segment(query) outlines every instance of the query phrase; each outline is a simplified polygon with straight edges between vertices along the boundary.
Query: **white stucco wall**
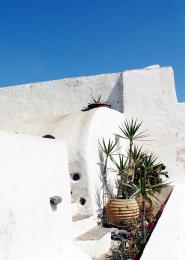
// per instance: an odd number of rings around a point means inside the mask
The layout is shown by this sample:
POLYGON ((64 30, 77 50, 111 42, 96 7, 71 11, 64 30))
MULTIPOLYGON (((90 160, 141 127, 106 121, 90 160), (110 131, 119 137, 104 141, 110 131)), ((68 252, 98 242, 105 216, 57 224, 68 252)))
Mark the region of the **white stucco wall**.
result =
POLYGON ((184 118, 185 112, 185 104, 178 104, 176 98, 173 71, 171 67, 165 67, 163 68, 157 68, 128 71, 123 73, 124 104, 124 113, 126 118, 136 118, 143 121, 143 128, 149 131, 150 136, 148 139, 153 141, 143 142, 144 146, 147 146, 149 151, 153 151, 166 166, 172 179, 178 182, 185 182, 185 122, 184 118))
POLYGON ((96 96, 101 93, 107 101, 111 103, 113 109, 124 113, 126 118, 136 118, 143 121, 143 127, 149 131, 152 142, 143 142, 147 146, 149 150, 154 152, 167 166, 170 176, 175 180, 179 182, 185 181, 185 153, 184 149, 185 145, 185 121, 184 123, 185 103, 181 104, 177 103, 175 88, 173 71, 171 67, 161 67, 157 65, 148 67, 143 69, 127 71, 120 73, 108 74, 44 82, 5 88, 0 89, 0 129, 3 129, 5 122, 16 120, 30 119, 54 116, 64 116, 68 113, 73 113, 77 112, 90 101, 92 95, 96 96))
POLYGON ((29 120, 14 122, 10 122, 3 124, 2 129, 20 133, 36 135, 41 137, 47 134, 51 134, 57 139, 61 139, 66 141, 68 145, 69 159, 69 168, 71 184, 71 191, 72 203, 75 203, 75 207, 74 212, 81 214, 93 213, 97 208, 95 201, 95 194, 97 186, 101 186, 100 177, 99 156, 98 147, 99 145, 98 140, 103 138, 115 138, 114 133, 118 130, 118 126, 125 119, 123 114, 114 110, 106 108, 99 108, 86 112, 82 112, 70 114, 63 116, 42 118, 38 118, 33 120, 29 120), (80 175, 80 181, 73 181, 72 176, 76 173, 80 175), (80 198, 84 198, 87 202, 82 206, 80 203, 80 198))
POLYGON ((184 219, 185 215, 185 184, 179 184, 175 186, 170 197, 161 217, 160 218, 146 246, 142 255, 141 260, 162 260, 166 259, 171 260, 184 260, 184 256, 185 232, 185 223, 184 219))
POLYGON ((113 74, 106 74, 95 76, 82 77, 36 83, 21 85, 13 87, 0 88, 0 121, 5 121, 17 119, 27 119, 45 116, 55 116, 70 113, 78 112, 91 101, 92 94, 96 98, 103 93, 103 99, 112 104, 113 109, 120 111, 123 111, 123 106, 122 102, 123 98, 122 83, 122 77, 121 73, 115 73, 113 74))
POLYGON ((71 223, 70 188, 68 174, 68 160, 66 144, 62 141, 51 140, 35 137, 0 132, 0 156, 1 160, 0 179, 0 260, 51 260, 65 259, 65 256, 70 256, 71 238, 71 223), (52 209, 50 203, 50 197, 55 195, 62 196, 62 203, 58 205, 57 210, 52 209))

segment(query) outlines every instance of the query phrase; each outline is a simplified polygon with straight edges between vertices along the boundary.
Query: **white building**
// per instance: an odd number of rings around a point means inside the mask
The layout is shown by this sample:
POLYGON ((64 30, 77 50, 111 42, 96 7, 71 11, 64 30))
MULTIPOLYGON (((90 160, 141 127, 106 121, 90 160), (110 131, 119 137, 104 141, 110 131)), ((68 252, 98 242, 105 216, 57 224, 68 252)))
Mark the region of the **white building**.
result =
MULTIPOLYGON (((143 123, 143 130, 147 129, 150 134, 150 140, 144 144, 149 151, 154 152, 165 164, 172 180, 181 183, 185 181, 185 104, 177 102, 172 67, 162 67, 155 65, 143 69, 111 74, 74 78, 8 87, 0 89, 0 137, 1 157, 3 161, 1 173, 0 204, 6 213, 0 216, 0 259, 14 260, 29 259, 39 260, 50 259, 55 260, 66 254, 67 245, 72 245, 72 237, 76 238, 87 230, 96 226, 96 220, 94 214, 96 210, 95 199, 95 191, 99 184, 99 173, 98 140, 104 137, 109 138, 116 132, 119 124, 126 118, 136 118, 143 123), (102 94, 105 101, 111 104, 112 109, 100 108, 85 112, 80 110, 89 103, 92 95, 96 97, 102 94), (53 195, 61 196, 63 200, 54 212, 48 200, 53 195), (42 136, 51 134, 56 140, 43 139, 42 136), (27 253, 31 251, 36 253, 28 258, 27 253), (72 213, 69 205, 72 197, 72 213), (22 244, 19 252, 17 243, 22 244), (33 218, 29 218, 32 213, 33 218)), ((90 253, 91 256, 98 256, 109 247, 108 241, 106 246, 102 246, 102 250, 90 253)), ((108 232, 105 236, 100 236, 96 241, 101 242, 111 237, 108 232)), ((80 245, 86 252, 87 242, 83 247, 83 242, 75 241, 76 245, 80 245)), ((79 256, 79 259, 88 259, 88 256, 79 256)), ((74 247, 75 254, 69 249, 72 257, 77 254, 74 247)))

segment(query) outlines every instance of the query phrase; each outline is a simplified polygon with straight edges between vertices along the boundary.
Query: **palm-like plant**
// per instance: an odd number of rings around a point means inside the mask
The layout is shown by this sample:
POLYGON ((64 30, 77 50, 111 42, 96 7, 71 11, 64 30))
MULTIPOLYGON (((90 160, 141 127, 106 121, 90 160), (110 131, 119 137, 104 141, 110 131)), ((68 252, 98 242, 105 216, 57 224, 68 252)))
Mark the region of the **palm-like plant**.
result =
MULTIPOLYGON (((102 169, 104 182, 108 183, 107 182, 107 162, 109 158, 116 168, 117 173, 119 178, 117 182, 117 197, 129 198, 131 191, 122 183, 126 183, 130 180, 134 181, 136 171, 139 160, 143 156, 142 149, 134 145, 134 140, 140 140, 147 136, 146 131, 141 131, 140 129, 142 124, 143 123, 133 119, 130 121, 125 120, 124 123, 119 126, 120 134, 116 135, 117 139, 114 141, 109 140, 107 144, 104 139, 100 142, 100 146, 105 156, 104 168, 102 169), (120 138, 127 139, 129 140, 129 147, 127 155, 118 154, 116 159, 115 148, 120 138)), ((107 192, 111 191, 106 187, 107 192)), ((111 193, 110 197, 113 197, 111 193)))
MULTIPOLYGON (((131 121, 125 120, 124 123, 119 126, 120 134, 118 137, 129 140, 128 158, 129 161, 128 162, 130 167, 131 167, 133 156, 132 158, 133 152, 133 147, 134 141, 138 141, 148 136, 149 135, 145 132, 147 131, 143 131, 139 130, 141 129, 142 122, 138 122, 137 120, 131 119, 131 121)), ((134 175, 133 178, 134 180, 134 175)))
POLYGON ((154 183, 153 180, 153 176, 158 175, 164 175, 168 178, 167 172, 163 172, 164 168, 166 167, 162 164, 155 164, 155 163, 157 159, 153 154, 148 154, 150 155, 143 154, 138 165, 137 171, 136 175, 139 176, 137 181, 126 183, 124 185, 135 191, 131 197, 135 197, 136 195, 140 194, 142 198, 142 212, 141 216, 142 232, 142 236, 144 244, 146 240, 145 231, 145 223, 144 225, 145 217, 145 201, 149 199, 153 199, 153 198, 158 200, 155 195, 155 192, 158 192, 163 188, 170 184, 160 178, 156 179, 154 183))
MULTIPOLYGON (((102 174, 101 178, 103 185, 103 194, 105 194, 105 191, 107 196, 113 199, 114 197, 113 191, 112 190, 109 186, 107 179, 108 169, 108 161, 109 157, 112 161, 113 160, 113 156, 116 151, 116 147, 118 140, 116 140, 114 141, 109 139, 107 143, 106 142, 104 138, 103 137, 102 142, 99 142, 100 147, 102 152, 104 153, 105 157, 101 156, 101 165, 100 163, 101 169, 101 174, 102 174)), ((105 197, 103 200, 103 205, 105 202, 105 197)))
POLYGON ((122 197, 127 197, 127 190, 123 183, 127 183, 128 179, 128 159, 123 156, 124 155, 119 154, 118 157, 119 155, 118 161, 117 161, 112 158, 112 162, 113 162, 116 168, 118 178, 117 183, 117 198, 122 197))
POLYGON ((145 233, 145 227, 144 223, 145 219, 145 201, 152 201, 153 198, 157 199, 154 192, 160 192, 162 188, 166 187, 169 183, 163 182, 163 177, 168 177, 168 173, 164 171, 166 167, 161 163, 157 163, 157 157, 152 154, 146 154, 141 147, 135 145, 134 142, 142 139, 149 135, 145 131, 141 131, 142 122, 133 119, 130 121, 126 121, 119 127, 120 135, 116 135, 118 138, 114 141, 109 139, 106 143, 104 139, 100 142, 101 151, 102 151, 104 155, 104 159, 102 162, 102 180, 104 188, 104 195, 105 193, 104 202, 107 195, 110 199, 121 198, 126 199, 133 198, 140 194, 142 201, 142 211, 141 209, 142 226, 143 242, 146 238, 145 233), (115 196, 108 184, 107 178, 108 168, 108 159, 112 162, 115 168, 114 169, 117 173, 117 180, 116 184, 117 188, 117 193, 115 196), (126 154, 122 154, 118 153, 117 144, 120 138, 129 140, 129 147, 126 154))

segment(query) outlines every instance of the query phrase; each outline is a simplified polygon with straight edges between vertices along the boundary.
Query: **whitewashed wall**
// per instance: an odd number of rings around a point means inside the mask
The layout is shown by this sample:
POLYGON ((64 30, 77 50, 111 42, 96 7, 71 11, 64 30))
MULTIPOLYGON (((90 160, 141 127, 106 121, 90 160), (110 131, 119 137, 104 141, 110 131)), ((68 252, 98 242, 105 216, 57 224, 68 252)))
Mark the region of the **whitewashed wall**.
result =
POLYGON ((157 65, 146 68, 137 70, 126 71, 122 73, 107 74, 94 76, 75 78, 60 80, 22 85, 21 86, 5 88, 0 89, 0 129, 4 129, 5 122, 16 120, 30 119, 55 116, 61 116, 65 117, 65 114, 77 112, 90 101, 92 95, 96 96, 103 93, 104 98, 112 104, 112 108, 120 112, 124 112, 125 118, 136 118, 143 121, 143 128, 149 130, 151 142, 143 142, 147 146, 149 151, 154 152, 167 166, 170 176, 175 180, 179 182, 185 181, 185 122, 184 118, 185 110, 185 103, 181 104, 177 103, 175 88, 173 71, 171 67, 161 67, 157 65))
POLYGON ((175 186, 170 197, 161 217, 160 218, 144 250, 141 260, 162 260, 166 259, 171 260, 185 260, 184 254, 185 234, 185 220, 184 222, 185 214, 185 184, 179 184, 175 186))
POLYGON ((0 167, 0 260, 48 260, 65 259, 64 256, 70 255, 71 235, 71 219, 70 196, 70 188, 68 174, 68 160, 66 144, 62 141, 51 140, 40 138, 0 132, 0 156, 1 160, 0 167), (50 196, 58 195, 62 197, 62 203, 58 205, 57 209, 53 210, 50 205, 50 196))
MULTIPOLYGON (((98 150, 99 146, 99 141, 103 138, 115 138, 114 133, 118 130, 118 126, 123 122, 124 118, 123 114, 114 110, 106 108, 101 108, 97 109, 93 109, 92 111, 69 114, 64 116, 56 117, 38 118, 33 120, 29 120, 5 123, 2 128, 9 131, 40 136, 40 137, 49 134, 53 135, 56 139, 61 139, 67 141, 69 156, 69 166, 72 202, 74 206, 74 213, 83 214, 89 214, 94 213, 97 208, 95 201, 96 191, 96 187, 101 186, 100 177, 99 154, 98 150), (72 180, 75 173, 79 174, 80 179, 76 181, 72 180), (85 198, 85 204, 81 205, 80 200, 85 198)), ((62 155, 58 155, 62 159, 62 155)))
POLYGON ((21 85, 13 87, 0 88, 0 121, 6 121, 20 119, 27 119, 45 116, 55 116, 70 113, 78 112, 91 101, 92 94, 96 99, 101 94, 103 94, 103 99, 112 104, 113 109, 120 111, 123 111, 123 106, 122 102, 123 98, 122 83, 122 77, 121 73, 115 73, 113 74, 107 74, 95 76, 82 77, 36 83, 21 85))
POLYGON ((173 71, 171 67, 158 68, 155 68, 127 71, 123 73, 124 103, 124 113, 126 118, 136 118, 139 120, 143 121, 143 128, 147 130, 150 135, 148 139, 153 141, 145 142, 142 145, 147 146, 148 150, 153 152, 158 156, 160 160, 164 162, 172 179, 178 182, 185 182, 185 121, 184 117, 185 113, 185 104, 177 104, 174 81, 173 71))

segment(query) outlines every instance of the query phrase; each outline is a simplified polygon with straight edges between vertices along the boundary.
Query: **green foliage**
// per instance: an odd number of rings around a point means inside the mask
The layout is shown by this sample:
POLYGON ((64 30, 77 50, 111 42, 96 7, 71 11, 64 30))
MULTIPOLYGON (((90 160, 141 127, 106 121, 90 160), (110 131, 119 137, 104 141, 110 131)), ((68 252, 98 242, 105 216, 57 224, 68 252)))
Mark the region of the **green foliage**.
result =
POLYGON ((148 154, 144 153, 142 147, 137 146, 132 142, 135 140, 139 140, 149 135, 143 134, 147 131, 141 131, 142 122, 133 119, 130 121, 125 120, 125 121, 120 128, 122 135, 118 135, 118 139, 115 141, 109 139, 106 143, 104 139, 100 142, 101 150, 105 156, 103 171, 103 175, 107 182, 108 169, 107 165, 109 158, 115 167, 116 168, 112 171, 116 171, 118 177, 116 182, 117 192, 117 197, 121 197, 126 198, 133 196, 136 192, 136 186, 142 195, 146 196, 146 193, 150 194, 150 196, 156 192, 161 192, 159 191, 167 185, 163 181, 163 177, 168 177, 167 172, 164 171, 165 167, 162 163, 157 163, 158 158, 152 153, 148 154), (115 153, 118 151, 117 144, 120 138, 125 138, 129 140, 129 148, 127 154, 115 153))
POLYGON ((114 141, 109 139, 107 143, 106 142, 104 138, 103 137, 102 142, 99 142, 99 144, 103 153, 105 154, 108 159, 108 157, 112 158, 112 157, 116 151, 117 151, 116 146, 118 142, 118 140, 116 140, 114 141))
MULTIPOLYGON (((101 166, 100 164, 101 170, 101 174, 102 172, 101 178, 103 185, 104 191, 108 197, 113 199, 114 197, 114 195, 112 189, 109 184, 107 178, 108 170, 108 166, 107 166, 109 157, 110 158, 113 158, 113 156, 116 150, 116 147, 118 140, 117 141, 113 141, 109 139, 107 144, 105 140, 103 137, 102 142, 99 142, 99 147, 100 145, 101 151, 105 154, 105 158, 104 159, 101 155, 101 152, 100 154, 101 166)), ((105 205, 105 199, 107 198, 104 198, 103 201, 103 205, 105 205)))
POLYGON ((124 122, 119 128, 121 132, 121 134, 117 136, 119 136, 121 138, 127 139, 131 141, 129 142, 133 142, 135 140, 141 140, 143 138, 147 137, 146 131, 140 131, 140 130, 142 123, 143 122, 139 122, 139 124, 136 118, 136 120, 133 119, 130 121, 125 120, 124 122))
POLYGON ((87 105, 87 106, 82 107, 81 111, 86 112, 84 111, 89 111, 91 109, 96 108, 101 106, 105 106, 106 107, 111 108, 111 105, 109 104, 104 100, 103 101, 102 95, 100 95, 96 98, 93 96, 91 96, 91 100, 87 105))
POLYGON ((96 98, 92 96, 92 102, 88 104, 97 104, 104 103, 103 98, 102 100, 102 95, 100 95, 96 98))
MULTIPOLYGON (((133 119, 130 121, 125 120, 123 124, 119 127, 120 135, 115 135, 119 138, 115 141, 109 139, 107 143, 103 138, 100 144, 101 151, 104 155, 104 159, 103 163, 102 172, 103 186, 105 186, 106 195, 110 198, 126 198, 126 199, 135 197, 140 194, 142 198, 142 213, 141 222, 142 238, 144 242, 146 239, 146 232, 144 223, 145 221, 145 200, 149 199, 152 200, 157 200, 155 193, 160 191, 169 184, 163 179, 168 177, 164 164, 158 162, 158 158, 152 153, 143 152, 143 148, 135 145, 134 142, 142 139, 143 138, 147 137, 146 131, 142 131, 141 128, 142 122, 133 119), (113 163, 114 167, 113 171, 117 173, 117 178, 116 183, 117 191, 116 195, 113 194, 113 190, 109 188, 107 175, 111 171, 108 168, 108 159, 113 163), (118 153, 117 144, 120 138, 127 139, 129 142, 129 147, 126 154, 118 153)), ((104 197, 104 207, 106 200, 104 197)))
MULTIPOLYGON (((144 250, 145 244, 142 237, 142 229, 141 225, 139 221, 134 220, 131 222, 131 226, 130 230, 124 238, 121 234, 119 234, 114 238, 119 242, 117 247, 113 248, 111 254, 108 258, 108 259, 113 260, 129 260, 133 259, 135 260, 139 260, 143 250, 144 250)), ((149 221, 145 221, 144 223, 146 231, 146 237, 148 240, 155 226, 156 220, 154 219, 150 219, 149 221)))

